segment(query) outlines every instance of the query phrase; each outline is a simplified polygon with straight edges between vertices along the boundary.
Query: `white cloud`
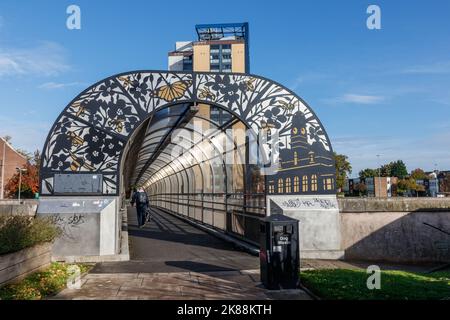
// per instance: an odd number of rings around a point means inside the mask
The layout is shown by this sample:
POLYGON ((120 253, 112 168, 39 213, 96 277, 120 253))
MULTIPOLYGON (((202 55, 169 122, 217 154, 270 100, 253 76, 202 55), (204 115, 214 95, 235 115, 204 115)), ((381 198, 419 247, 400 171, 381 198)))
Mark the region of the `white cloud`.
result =
POLYGON ((338 97, 326 99, 322 99, 322 101, 328 104, 338 104, 342 103, 353 104, 362 104, 366 105, 377 104, 383 102, 386 98, 382 96, 369 95, 353 94, 345 94, 343 95, 338 97))
POLYGON ((418 65, 406 68, 401 72, 405 74, 431 75, 446 74, 450 74, 450 61, 446 61, 448 62, 439 62, 431 64, 425 65, 418 65))
POLYGON ((367 95, 351 94, 345 94, 345 95, 341 97, 342 102, 352 103, 363 104, 375 104, 379 103, 384 100, 384 97, 380 96, 367 95))
POLYGON ((0 48, 0 77, 11 76, 37 75, 46 76, 54 76, 66 71, 70 68, 66 61, 65 54, 65 50, 58 44, 51 42, 44 42, 37 46, 30 48, 0 48))
POLYGON ((44 89, 48 90, 61 89, 68 87, 77 86, 85 86, 86 84, 87 83, 79 82, 61 83, 51 82, 47 82, 38 86, 39 89, 44 89))

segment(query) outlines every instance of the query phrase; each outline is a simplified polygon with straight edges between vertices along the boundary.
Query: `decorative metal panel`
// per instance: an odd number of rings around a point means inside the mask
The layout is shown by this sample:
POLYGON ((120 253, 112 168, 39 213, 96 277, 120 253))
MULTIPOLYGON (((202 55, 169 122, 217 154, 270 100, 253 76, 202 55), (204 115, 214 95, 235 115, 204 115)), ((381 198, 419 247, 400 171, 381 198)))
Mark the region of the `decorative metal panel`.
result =
POLYGON ((280 146, 279 172, 275 175, 268 177, 268 191, 274 190, 280 193, 335 193, 334 162, 331 145, 326 133, 319 120, 306 103, 288 89, 270 80, 255 75, 223 73, 197 73, 154 71, 143 71, 121 74, 101 81, 84 91, 69 104, 55 122, 49 134, 43 150, 43 158, 41 166, 41 191, 43 195, 54 195, 54 174, 63 173, 75 174, 84 172, 102 174, 103 178, 103 194, 116 195, 119 191, 120 165, 126 143, 135 130, 156 111, 175 104, 186 103, 205 103, 218 106, 232 112, 257 133, 262 129, 279 131, 279 141, 272 141, 280 146))

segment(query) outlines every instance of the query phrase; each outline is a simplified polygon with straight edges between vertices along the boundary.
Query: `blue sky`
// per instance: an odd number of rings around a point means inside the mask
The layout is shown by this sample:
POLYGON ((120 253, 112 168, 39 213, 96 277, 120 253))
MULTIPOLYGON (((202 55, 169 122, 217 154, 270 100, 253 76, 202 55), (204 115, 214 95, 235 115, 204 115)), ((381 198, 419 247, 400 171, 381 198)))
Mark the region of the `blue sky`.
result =
POLYGON ((0 135, 11 135, 15 146, 30 150, 41 149, 49 129, 61 110, 80 92, 94 82, 120 72, 139 69, 167 69, 167 51, 174 49, 174 41, 195 39, 194 24, 203 23, 238 22, 248 21, 250 25, 251 72, 277 81, 294 90, 314 109, 328 132, 335 151, 349 155, 355 174, 362 168, 377 166, 377 153, 382 163, 403 158, 409 170, 420 167, 426 170, 450 169, 450 2, 446 0, 420 1, 361 1, 357 0, 273 1, 108 1, 104 0, 90 1, 20 1, 2 0, 0 6, 0 135), (367 30, 366 25, 366 9, 371 4, 379 4, 382 14, 382 30, 367 30), (66 9, 71 3, 81 7, 82 30, 66 29, 66 9))

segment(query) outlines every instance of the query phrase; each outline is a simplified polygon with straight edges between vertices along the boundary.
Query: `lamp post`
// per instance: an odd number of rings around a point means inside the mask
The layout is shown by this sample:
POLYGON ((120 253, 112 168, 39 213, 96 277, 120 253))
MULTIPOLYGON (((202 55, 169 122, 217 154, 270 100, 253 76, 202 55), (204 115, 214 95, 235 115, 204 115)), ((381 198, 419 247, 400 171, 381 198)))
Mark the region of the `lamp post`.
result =
POLYGON ((381 170, 379 158, 381 156, 378 154, 376 155, 378 159, 378 181, 379 187, 378 185, 379 193, 379 197, 381 197, 381 172, 380 172, 381 170))
POLYGON ((4 182, 5 184, 4 177, 5 171, 6 147, 6 141, 3 141, 3 153, 1 171, 1 182, 0 189, 1 187, 0 199, 4 199, 4 182))
POLYGON ((27 171, 27 169, 19 168, 17 167, 16 169, 19 173, 19 189, 18 198, 20 204, 21 201, 21 189, 22 177, 22 173, 27 171))

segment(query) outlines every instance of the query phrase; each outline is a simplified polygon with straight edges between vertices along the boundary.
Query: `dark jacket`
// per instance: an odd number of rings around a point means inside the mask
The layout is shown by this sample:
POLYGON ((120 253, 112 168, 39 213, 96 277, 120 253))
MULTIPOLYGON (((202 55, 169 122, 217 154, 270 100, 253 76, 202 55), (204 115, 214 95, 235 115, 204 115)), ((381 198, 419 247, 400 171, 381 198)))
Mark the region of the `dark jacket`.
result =
POLYGON ((149 205, 149 201, 148 196, 146 192, 140 192, 138 191, 133 194, 131 202, 132 205, 136 204, 136 206, 142 206, 146 205, 147 206, 149 205))

